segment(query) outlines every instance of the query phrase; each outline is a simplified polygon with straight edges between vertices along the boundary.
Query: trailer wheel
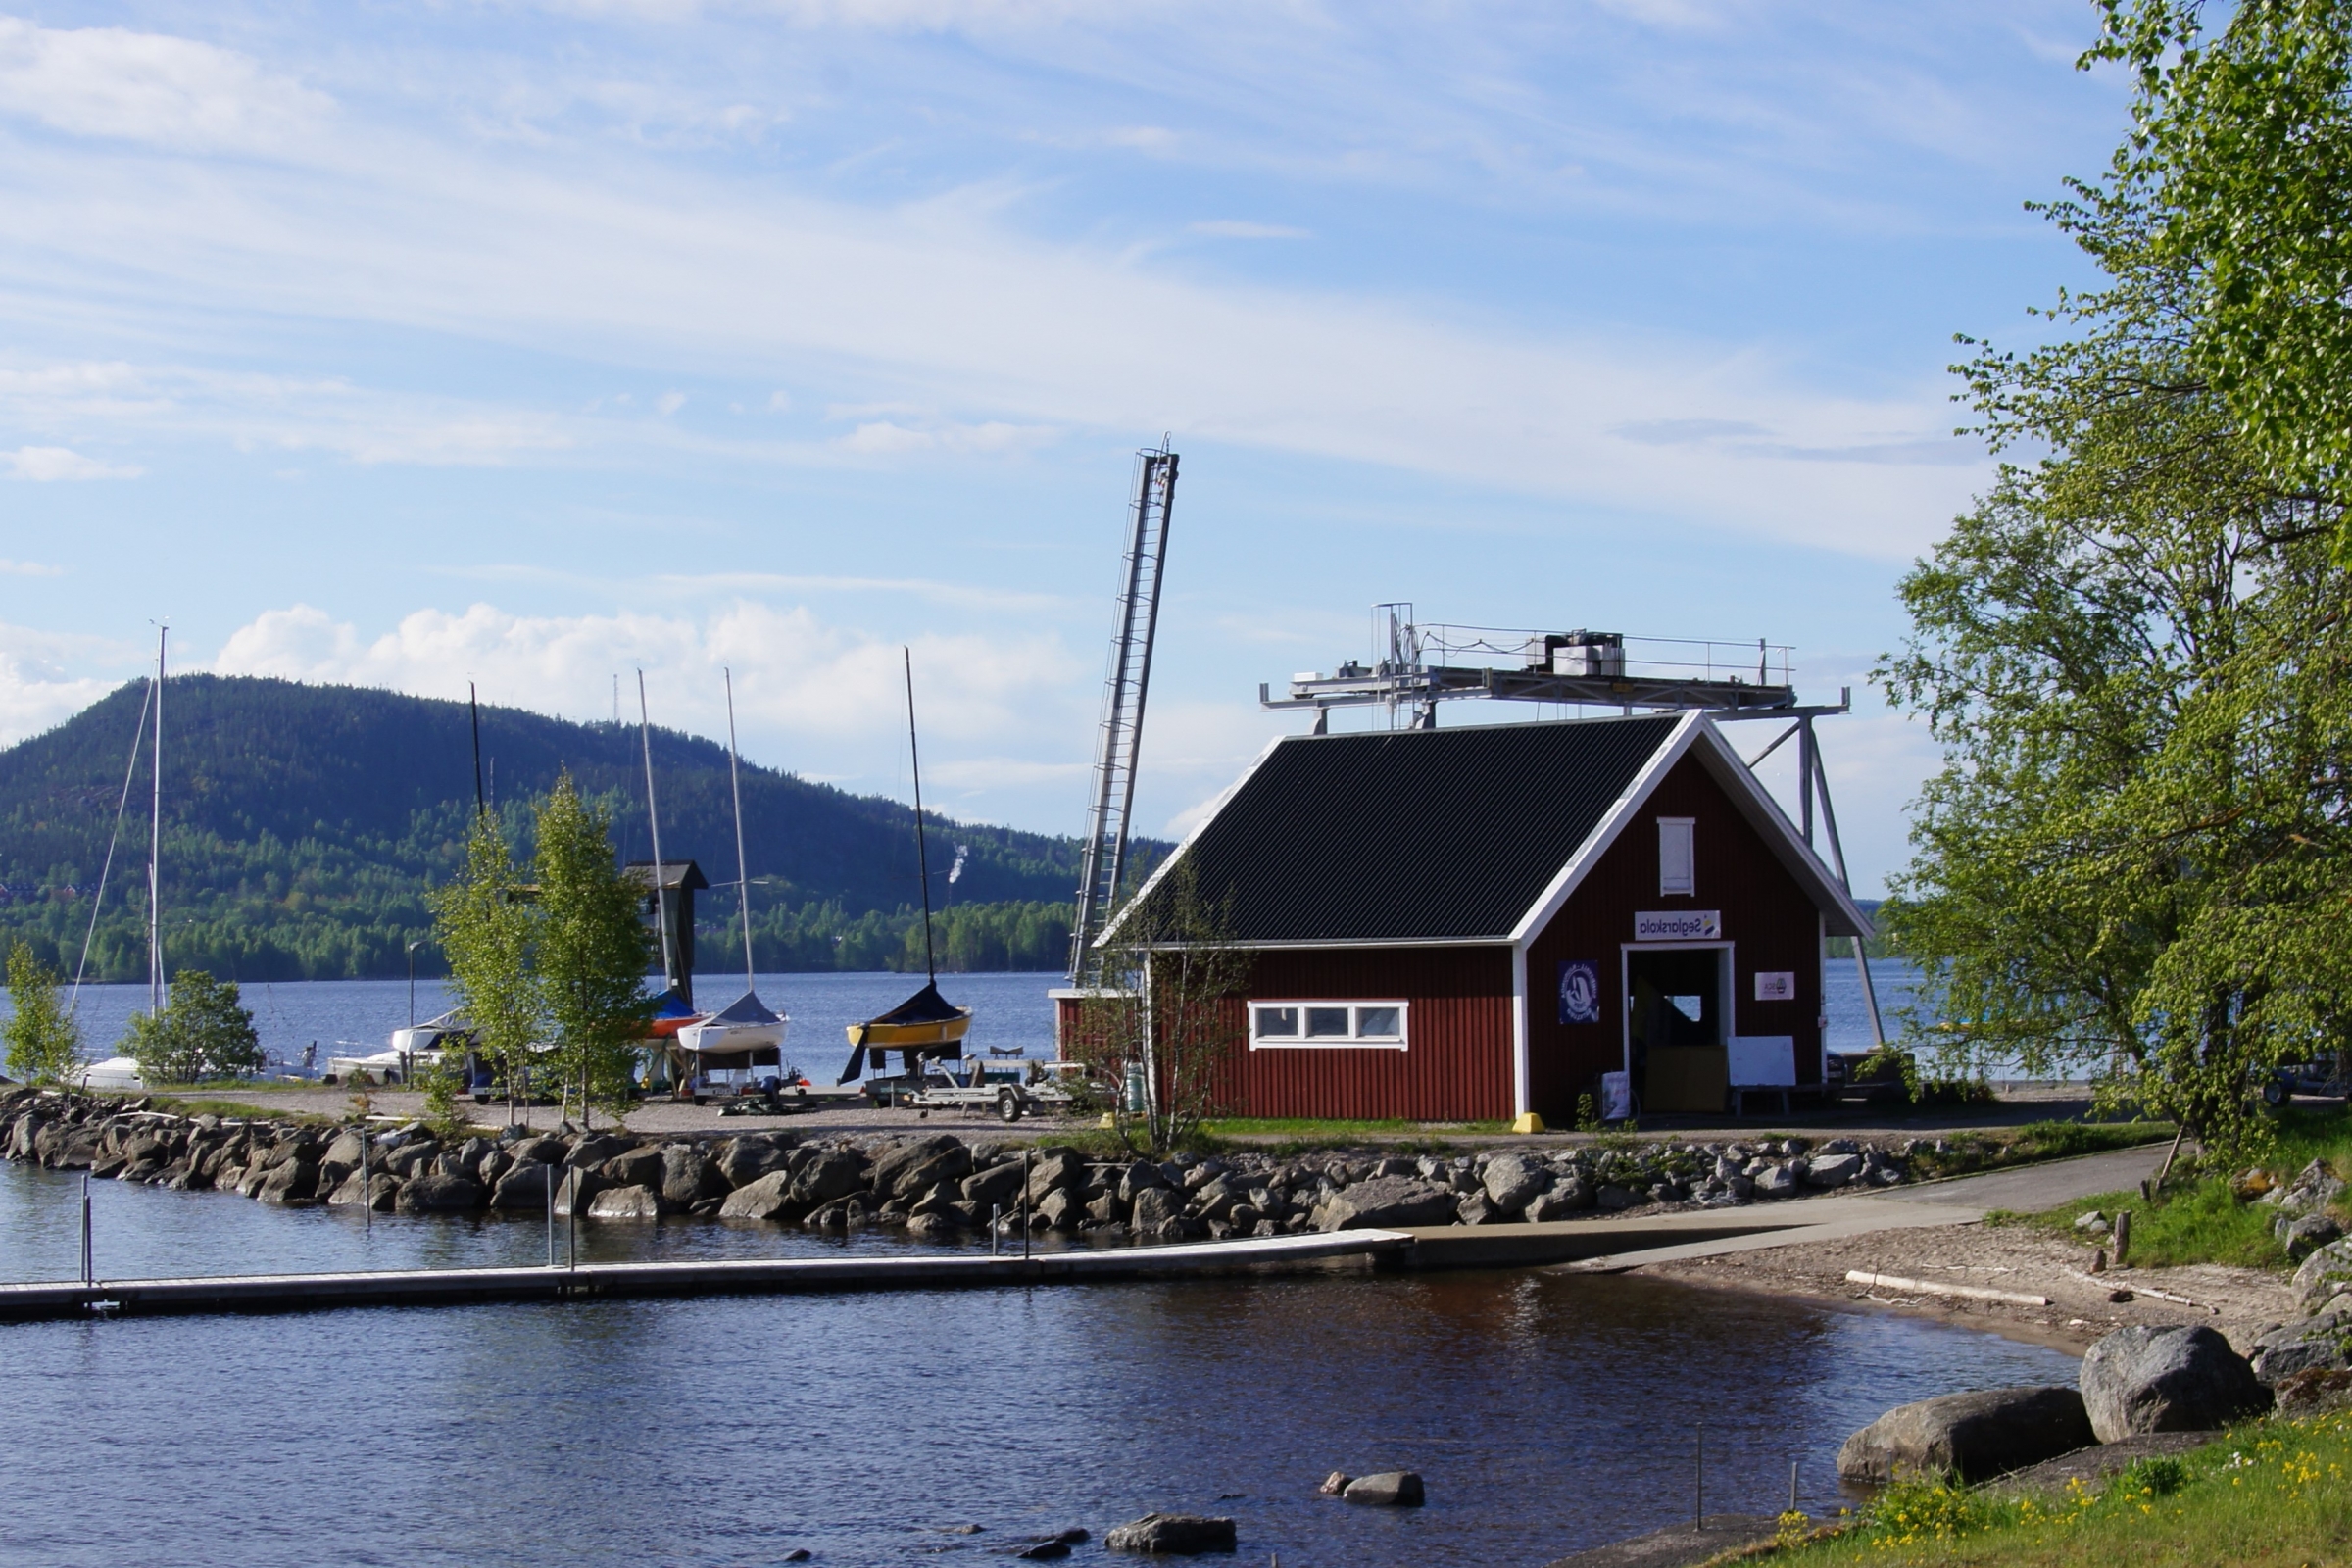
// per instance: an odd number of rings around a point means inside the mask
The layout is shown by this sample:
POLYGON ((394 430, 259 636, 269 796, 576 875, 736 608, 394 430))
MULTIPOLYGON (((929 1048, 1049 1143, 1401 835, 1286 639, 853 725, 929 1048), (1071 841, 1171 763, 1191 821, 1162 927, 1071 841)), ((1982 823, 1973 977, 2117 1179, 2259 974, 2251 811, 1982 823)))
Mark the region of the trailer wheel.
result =
POLYGON ((1000 1115, 1005 1123, 1016 1123, 1021 1114, 1022 1107, 1018 1095, 1013 1091, 1008 1089, 1000 1092, 998 1099, 998 1107, 1000 1115))

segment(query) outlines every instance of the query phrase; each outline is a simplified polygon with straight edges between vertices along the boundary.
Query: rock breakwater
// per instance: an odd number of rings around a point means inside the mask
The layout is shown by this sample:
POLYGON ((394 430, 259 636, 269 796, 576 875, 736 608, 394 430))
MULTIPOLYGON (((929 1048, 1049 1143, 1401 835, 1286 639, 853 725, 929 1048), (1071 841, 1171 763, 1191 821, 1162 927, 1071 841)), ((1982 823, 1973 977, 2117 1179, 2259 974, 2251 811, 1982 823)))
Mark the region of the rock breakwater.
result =
POLYGON ((1291 1157, 1249 1152, 1156 1162, 962 1137, 808 1136, 781 1130, 689 1139, 614 1132, 506 1133, 444 1142, 418 1123, 389 1129, 176 1113, 153 1102, 21 1088, 0 1096, 0 1148, 13 1159, 175 1189, 231 1192, 268 1203, 356 1205, 404 1214, 554 1213, 618 1222, 688 1216, 793 1225, 828 1232, 882 1226, 939 1240, 995 1226, 1148 1240, 1270 1236, 1361 1228, 1539 1222, 1650 1206, 1724 1206, 1906 1181, 1908 1153, 1845 1140, 1635 1144, 1412 1156, 1325 1152, 1291 1157))

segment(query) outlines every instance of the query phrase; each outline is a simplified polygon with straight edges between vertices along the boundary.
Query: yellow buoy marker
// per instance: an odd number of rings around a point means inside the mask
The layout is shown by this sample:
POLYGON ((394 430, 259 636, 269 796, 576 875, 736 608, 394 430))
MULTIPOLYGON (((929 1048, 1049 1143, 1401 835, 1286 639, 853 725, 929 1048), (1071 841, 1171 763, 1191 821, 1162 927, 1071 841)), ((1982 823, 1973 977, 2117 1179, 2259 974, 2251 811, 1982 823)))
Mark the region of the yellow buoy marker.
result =
POLYGON ((1512 1124, 1512 1133, 1522 1135, 1542 1134, 1546 1130, 1544 1122, 1540 1115, 1531 1111, 1518 1114, 1512 1124))

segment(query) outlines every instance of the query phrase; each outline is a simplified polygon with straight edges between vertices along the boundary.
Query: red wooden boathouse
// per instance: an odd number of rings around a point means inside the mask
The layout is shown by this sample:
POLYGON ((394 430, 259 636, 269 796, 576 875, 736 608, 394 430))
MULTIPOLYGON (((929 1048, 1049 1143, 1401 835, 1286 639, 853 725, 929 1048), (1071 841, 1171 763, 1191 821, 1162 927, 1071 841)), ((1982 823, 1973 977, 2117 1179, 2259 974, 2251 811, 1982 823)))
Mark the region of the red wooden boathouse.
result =
MULTIPOLYGON (((1608 1072, 1624 1072, 1643 1110, 1718 1112, 1734 1086, 1820 1085, 1823 1073, 1822 939, 1869 935, 1869 921, 1704 712, 1294 737, 1272 742, 1139 895, 1187 863, 1204 900, 1228 902, 1233 939, 1254 955, 1249 998, 1234 1002, 1243 1039, 1219 1091, 1233 1115, 1504 1120, 1530 1111, 1564 1126, 1608 1072)), ((1063 1039, 1075 1040, 1079 1000, 1057 992, 1063 1039)))

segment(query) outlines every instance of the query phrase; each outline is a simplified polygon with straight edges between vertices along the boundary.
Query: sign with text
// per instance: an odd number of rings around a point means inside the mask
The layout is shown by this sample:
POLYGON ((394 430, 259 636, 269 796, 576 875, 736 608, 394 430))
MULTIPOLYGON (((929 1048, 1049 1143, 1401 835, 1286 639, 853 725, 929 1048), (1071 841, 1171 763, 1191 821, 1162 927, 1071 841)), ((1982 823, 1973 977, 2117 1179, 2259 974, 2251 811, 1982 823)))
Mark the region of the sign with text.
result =
POLYGON ((1707 941, 1721 938, 1721 924, 1719 910, 1680 910, 1676 911, 1638 911, 1635 916, 1635 941, 1640 942, 1662 941, 1707 941))
POLYGON ((1590 960, 1564 960, 1559 963, 1558 984, 1558 1022, 1564 1025, 1597 1023, 1601 1015, 1600 990, 1597 964, 1590 960))
POLYGON ((1775 972, 1757 971, 1754 976, 1754 1001, 1794 1001, 1796 994, 1795 973, 1787 971, 1775 972))

